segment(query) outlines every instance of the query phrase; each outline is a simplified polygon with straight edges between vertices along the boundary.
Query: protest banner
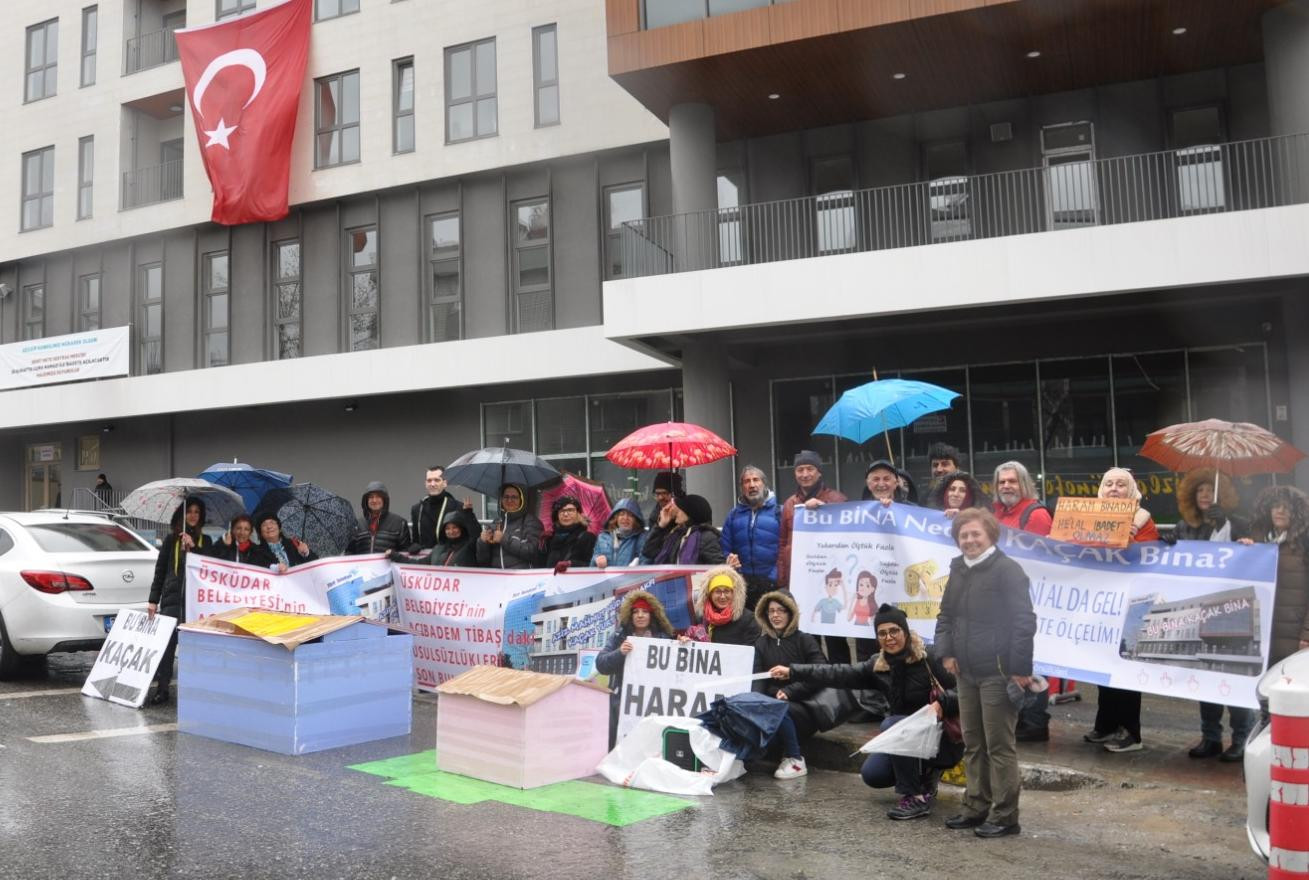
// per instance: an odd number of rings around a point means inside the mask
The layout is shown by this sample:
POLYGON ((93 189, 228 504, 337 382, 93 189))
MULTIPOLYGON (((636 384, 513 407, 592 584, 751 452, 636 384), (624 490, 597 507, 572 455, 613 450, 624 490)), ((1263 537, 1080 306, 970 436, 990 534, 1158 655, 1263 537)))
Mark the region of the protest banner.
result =
POLYGON ((1085 546, 1102 546, 1125 548, 1131 543, 1131 528, 1139 503, 1133 499, 1065 498, 1058 499, 1049 537, 1057 541, 1074 543, 1085 546))
POLYGON ((137 708, 142 705, 163 653, 178 622, 176 618, 160 614, 152 617, 145 612, 125 608, 119 611, 82 689, 82 694, 137 708))
POLYGON ((127 375, 129 371, 130 327, 115 327, 0 345, 0 390, 127 375))
POLYGON ((382 554, 328 558, 298 566, 281 573, 265 568, 206 557, 194 552, 186 557, 186 622, 192 622, 210 615, 241 607, 306 614, 361 615, 388 623, 395 622, 397 615, 393 598, 392 563, 382 554))
MULTIPOLYGON (((1031 580, 1032 601, 1038 620, 1035 650, 1036 672, 1121 688, 1228 705, 1257 707, 1254 686, 1267 661, 1277 559, 1277 546, 1193 542, 1132 544, 1125 548, 1088 547, 1005 528, 997 546, 1021 565, 1031 580)), ((905 610, 913 630, 931 642, 952 559, 960 554, 949 534, 950 521, 938 512, 913 506, 866 502, 831 505, 796 512, 791 587, 801 611, 800 629, 815 634, 873 638, 872 617, 864 611, 887 601, 905 610)))
POLYGON ((393 565, 399 622, 414 635, 415 684, 428 691, 475 665, 502 665, 575 675, 583 663, 583 654, 604 646, 615 626, 621 597, 633 589, 647 589, 664 603, 673 627, 681 630, 691 625, 692 576, 703 569, 682 567, 583 569, 556 574, 551 570, 490 570, 401 565, 393 565))
POLYGON ((754 659, 754 647, 703 642, 679 643, 675 641, 632 637, 633 649, 625 660, 617 737, 621 740, 646 715, 692 717, 706 711, 716 698, 749 691, 754 659))

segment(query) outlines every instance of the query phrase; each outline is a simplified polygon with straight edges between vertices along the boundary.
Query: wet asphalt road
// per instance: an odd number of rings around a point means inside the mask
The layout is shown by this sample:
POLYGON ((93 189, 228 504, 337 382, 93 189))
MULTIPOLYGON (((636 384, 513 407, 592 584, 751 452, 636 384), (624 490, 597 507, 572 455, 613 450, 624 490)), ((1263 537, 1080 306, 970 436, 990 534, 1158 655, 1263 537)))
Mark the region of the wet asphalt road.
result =
POLYGON ((1028 791, 1023 794, 1023 836, 988 842, 940 825, 957 803, 957 789, 944 787, 936 813, 929 819, 894 824, 883 817, 893 795, 869 790, 853 774, 815 770, 805 779, 782 783, 758 771, 679 812, 621 827, 496 803, 454 804, 390 786, 347 765, 419 752, 434 746, 435 706, 426 696, 416 701, 412 736, 293 758, 176 733, 173 706, 138 711, 77 695, 93 656, 62 654, 17 682, 0 684, 0 878, 163 878, 167 877, 320 878, 842 878, 881 874, 899 877, 1110 878, 1254 878, 1266 875, 1244 843, 1243 792, 1236 768, 1185 764, 1186 706, 1176 713, 1182 728, 1157 732, 1154 759, 1140 752, 1130 764, 1109 762, 1069 741, 1087 706, 1058 709, 1055 742, 1025 750, 1023 760, 1057 762, 1066 755, 1106 780, 1103 786, 1068 792, 1028 791), (28 737, 108 731, 135 727, 133 735, 38 743, 28 737))

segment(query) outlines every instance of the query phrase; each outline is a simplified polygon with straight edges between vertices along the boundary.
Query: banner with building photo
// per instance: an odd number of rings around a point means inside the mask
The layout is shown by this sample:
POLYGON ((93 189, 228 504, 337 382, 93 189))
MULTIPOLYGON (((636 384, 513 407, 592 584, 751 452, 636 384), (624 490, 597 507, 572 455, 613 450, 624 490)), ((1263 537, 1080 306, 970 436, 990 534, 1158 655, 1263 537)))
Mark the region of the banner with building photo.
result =
POLYGON ((495 570, 394 565, 399 623, 414 634, 415 675, 418 688, 432 691, 441 683, 475 665, 496 664, 559 674, 576 674, 607 642, 616 624, 622 596, 635 589, 647 589, 664 603, 673 627, 680 630, 692 625, 691 599, 694 575, 704 569, 681 567, 578 569, 556 575, 551 569, 495 570))
POLYGON ((399 619, 393 592, 392 564, 383 554, 327 558, 304 564, 280 573, 266 568, 211 558, 193 552, 187 556, 186 596, 186 623, 214 614, 241 607, 309 614, 359 615, 394 624, 399 619))
MULTIPOLYGON (((1277 562, 1276 546, 1193 542, 1133 544, 1123 549, 1086 547, 1005 529, 998 545, 1028 573, 1038 624, 1035 646, 1036 671, 1081 681, 1207 702, 1256 707, 1254 684, 1266 664, 1277 562)), ((919 507, 862 502, 796 511, 791 587, 801 612, 801 630, 820 635, 874 637, 871 609, 885 601, 903 608, 912 629, 931 642, 951 560, 960 554, 949 535, 950 521, 938 512, 919 507)))
POLYGON ((115 327, 0 345, 0 390, 129 375, 130 370, 130 331, 128 327, 115 327))

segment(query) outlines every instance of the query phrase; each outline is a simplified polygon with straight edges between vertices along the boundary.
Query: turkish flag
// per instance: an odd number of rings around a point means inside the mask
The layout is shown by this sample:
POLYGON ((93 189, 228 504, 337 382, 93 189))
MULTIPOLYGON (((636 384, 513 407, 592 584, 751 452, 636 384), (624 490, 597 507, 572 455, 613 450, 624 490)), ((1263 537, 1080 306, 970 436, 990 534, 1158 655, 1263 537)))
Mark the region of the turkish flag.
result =
POLYGON ((305 75, 312 18, 312 0, 292 0, 237 19, 176 31, 176 40, 187 94, 204 164, 214 192, 212 220, 227 225, 279 219, 287 215, 291 149, 302 83, 305 75))

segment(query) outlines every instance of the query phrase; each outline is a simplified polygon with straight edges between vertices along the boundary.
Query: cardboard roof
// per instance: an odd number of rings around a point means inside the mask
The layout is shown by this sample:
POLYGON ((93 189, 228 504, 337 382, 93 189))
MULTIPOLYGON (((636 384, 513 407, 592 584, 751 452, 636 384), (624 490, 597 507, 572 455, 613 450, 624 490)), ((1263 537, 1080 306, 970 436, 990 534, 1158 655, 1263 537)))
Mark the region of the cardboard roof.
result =
POLYGON ((377 623, 360 616, 306 615, 242 607, 206 617, 201 620, 181 625, 178 629, 260 639, 271 644, 281 645, 290 650, 329 633, 337 631, 361 622, 373 624, 377 623))
POLYGON ((541 673, 494 666, 477 666, 438 686, 437 693, 469 696, 494 704, 529 706, 570 685, 585 687, 609 694, 608 689, 594 682, 579 680, 575 676, 541 673))

